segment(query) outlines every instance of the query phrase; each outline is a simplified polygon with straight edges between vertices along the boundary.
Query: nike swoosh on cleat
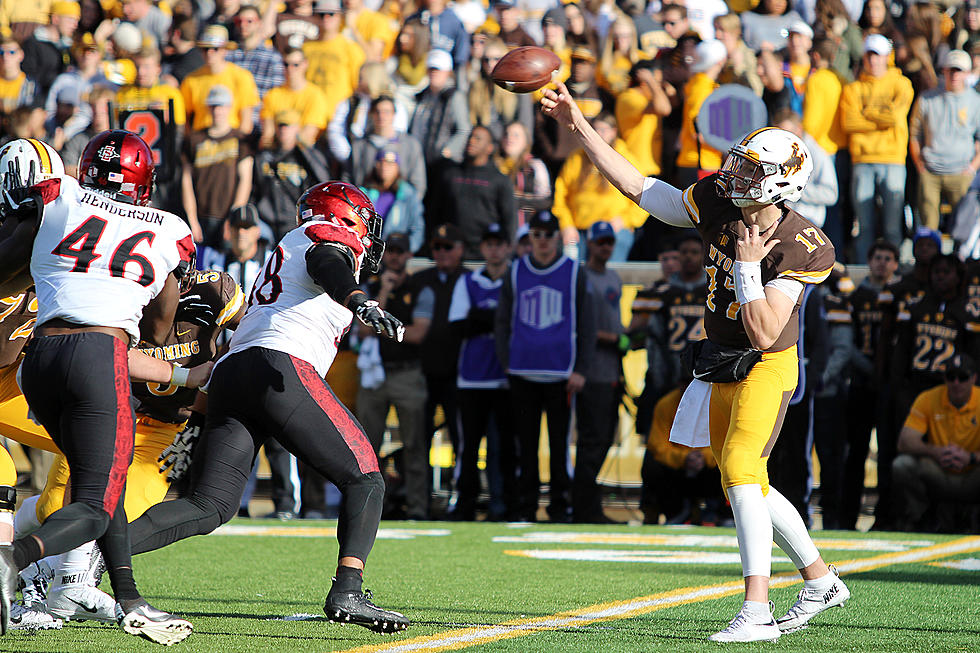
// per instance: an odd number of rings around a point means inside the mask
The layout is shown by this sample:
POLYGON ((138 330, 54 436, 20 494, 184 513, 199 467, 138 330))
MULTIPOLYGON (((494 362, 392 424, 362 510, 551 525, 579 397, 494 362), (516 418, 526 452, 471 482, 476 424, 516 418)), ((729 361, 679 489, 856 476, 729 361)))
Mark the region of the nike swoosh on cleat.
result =
POLYGON ((90 607, 76 600, 69 597, 64 597, 69 601, 79 606, 87 612, 93 614, 98 613, 98 608, 90 607))
POLYGON ((189 333, 190 333, 191 330, 189 329, 182 332, 179 331, 178 330, 176 335, 179 337, 183 336, 189 333))

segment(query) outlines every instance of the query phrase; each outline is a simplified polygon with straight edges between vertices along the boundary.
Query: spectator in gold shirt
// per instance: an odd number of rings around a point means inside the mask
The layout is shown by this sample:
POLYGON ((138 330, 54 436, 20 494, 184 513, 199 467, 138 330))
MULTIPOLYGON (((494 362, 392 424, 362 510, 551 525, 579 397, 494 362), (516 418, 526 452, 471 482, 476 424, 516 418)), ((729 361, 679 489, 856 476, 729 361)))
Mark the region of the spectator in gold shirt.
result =
POLYGON ((344 0, 343 5, 346 34, 358 43, 365 52, 366 60, 372 62, 380 62, 386 60, 390 55, 397 33, 393 28, 391 22, 383 15, 364 6, 363 0, 344 0))
POLYGON ((684 87, 684 99, 680 139, 680 147, 677 159, 677 174, 678 187, 685 188, 698 180, 701 172, 717 171, 721 166, 721 152, 702 142, 701 136, 696 133, 694 122, 704 102, 718 85, 716 81, 727 61, 727 50, 720 41, 714 39, 700 42, 696 47, 694 60, 690 68, 693 74, 684 87))
POLYGON ((34 80, 28 78, 21 68, 24 55, 22 48, 16 40, 9 36, 0 38, 0 114, 8 114, 20 106, 29 106, 35 103, 37 86, 34 80))
MULTIPOLYGON (((190 129, 198 131, 211 126, 211 115, 206 102, 210 92, 216 85, 224 86, 231 94, 233 98, 232 110, 229 120, 230 128, 236 129, 247 135, 251 133, 253 128, 253 109, 260 101, 256 85, 250 72, 225 60, 228 49, 228 31, 224 26, 212 25, 205 29, 197 44, 204 54, 206 65, 189 74, 179 86, 184 99, 186 111, 192 118, 190 129)), ((222 220, 227 211, 221 213, 222 220)))
POLYGON ((161 82, 161 52, 154 48, 145 48, 133 56, 136 69, 135 83, 124 87, 117 93, 116 102, 119 107, 125 109, 159 108, 169 112, 170 101, 173 101, 173 115, 169 117, 170 121, 179 127, 186 124, 186 112, 183 95, 174 87, 161 82))
POLYGON ((281 111, 292 110, 299 113, 300 141, 308 145, 315 143, 321 132, 326 128, 329 118, 327 111, 327 98, 319 88, 308 81, 306 77, 309 63, 302 49, 287 47, 283 55, 285 66, 285 83, 269 91, 264 98, 260 114, 263 135, 270 141, 275 132, 274 117, 281 111))
POLYGON ((963 530, 977 527, 977 498, 980 494, 980 412, 980 389, 976 388, 977 370, 974 360, 965 354, 958 354, 946 364, 944 375, 945 383, 920 394, 913 405, 900 434, 898 444, 899 455, 893 462, 893 483, 897 493, 896 508, 901 511, 898 521, 899 530, 963 530), (958 503, 970 509, 970 519, 964 520, 956 513, 958 503), (938 519, 936 523, 923 523, 923 518, 938 519))
POLYGON ((661 174, 662 119, 671 113, 674 103, 679 101, 676 91, 673 87, 663 82, 662 72, 656 68, 653 61, 645 60, 635 64, 629 74, 630 86, 617 97, 615 111, 620 133, 627 146, 635 157, 640 172, 646 176, 655 176, 661 174))
POLYGON ((342 33, 343 17, 340 0, 319 0, 314 7, 314 13, 321 19, 319 39, 315 41, 307 41, 303 43, 303 50, 309 62, 307 79, 321 89, 327 98, 326 107, 327 115, 332 116, 338 104, 352 95, 356 88, 360 69, 365 60, 364 50, 355 42, 342 33))

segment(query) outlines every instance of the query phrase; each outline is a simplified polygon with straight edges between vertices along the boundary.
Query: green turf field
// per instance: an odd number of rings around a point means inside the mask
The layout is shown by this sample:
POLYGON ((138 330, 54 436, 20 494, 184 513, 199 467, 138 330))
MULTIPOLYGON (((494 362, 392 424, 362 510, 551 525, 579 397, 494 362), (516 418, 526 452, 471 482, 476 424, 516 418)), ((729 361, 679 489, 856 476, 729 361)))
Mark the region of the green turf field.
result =
MULTIPOLYGON (((136 578, 144 594, 157 606, 187 616, 196 632, 173 650, 220 652, 290 651, 548 651, 602 653, 648 651, 704 651, 722 647, 705 639, 728 622, 740 603, 740 570, 733 529, 681 527, 584 527, 580 526, 385 522, 371 557, 366 582, 379 605, 406 613, 414 622, 407 632, 396 636, 381 636, 356 626, 341 626, 325 621, 321 609, 337 553, 332 521, 288 524, 262 520, 237 520, 217 534, 189 540, 136 558, 136 578)), ((784 636, 775 644, 726 645, 729 649, 783 651, 980 651, 980 537, 822 532, 814 534, 826 560, 837 563, 853 595, 846 607, 821 614, 807 630, 784 636)), ((160 648, 108 626, 71 623, 61 631, 11 632, 0 641, 0 651, 148 651, 160 648)), ((778 616, 792 603, 800 586, 788 561, 774 548, 772 596, 778 616)))

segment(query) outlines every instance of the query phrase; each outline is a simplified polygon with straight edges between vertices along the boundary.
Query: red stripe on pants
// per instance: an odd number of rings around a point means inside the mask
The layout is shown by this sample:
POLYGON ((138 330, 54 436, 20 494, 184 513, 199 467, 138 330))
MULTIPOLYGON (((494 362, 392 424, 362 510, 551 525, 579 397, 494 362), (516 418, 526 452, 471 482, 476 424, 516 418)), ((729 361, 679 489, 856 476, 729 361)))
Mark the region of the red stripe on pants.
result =
POLYGON ((351 417, 343 405, 335 397, 310 363, 290 356, 294 368, 304 387, 336 427, 351 451, 354 455, 362 474, 380 471, 377 457, 365 433, 351 417))
POLYGON ((131 390, 128 363, 128 348, 119 338, 113 338, 113 383, 116 399, 116 418, 113 451, 113 460, 103 500, 103 507, 109 515, 113 515, 126 483, 127 473, 132 456, 134 441, 134 426, 132 408, 130 402, 131 390))

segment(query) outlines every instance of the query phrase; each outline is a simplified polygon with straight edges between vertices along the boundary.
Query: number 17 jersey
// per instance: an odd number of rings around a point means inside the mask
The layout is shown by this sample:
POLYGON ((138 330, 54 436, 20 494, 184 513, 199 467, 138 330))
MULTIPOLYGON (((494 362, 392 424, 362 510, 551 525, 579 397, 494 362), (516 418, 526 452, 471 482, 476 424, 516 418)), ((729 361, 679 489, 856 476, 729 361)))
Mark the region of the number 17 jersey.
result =
MULTIPOLYGON (((736 256, 736 243, 743 227, 741 210, 733 205, 730 199, 720 197, 717 191, 719 177, 716 173, 697 182, 683 192, 684 205, 704 243, 704 263, 708 281, 704 326, 708 338, 716 344, 729 347, 748 348, 752 346, 739 315, 741 306, 736 297, 733 267, 736 256)), ((792 279, 804 284, 819 284, 829 277, 835 261, 834 247, 824 233, 795 211, 785 210, 771 237, 779 241, 761 263, 761 280, 764 285, 778 278, 792 279)), ((789 321, 768 351, 782 351, 796 344, 799 332, 798 312, 802 299, 802 292, 795 305, 789 321)))
POLYGON ((160 293, 168 276, 182 260, 189 261, 194 247, 189 227, 177 216, 154 208, 137 206, 114 200, 102 193, 81 187, 75 179, 67 176, 42 182, 34 187, 44 204, 41 223, 33 245, 31 267, 38 299, 37 325, 53 319, 62 319, 76 324, 122 328, 129 334, 132 344, 139 341, 139 323, 145 305, 160 293))

